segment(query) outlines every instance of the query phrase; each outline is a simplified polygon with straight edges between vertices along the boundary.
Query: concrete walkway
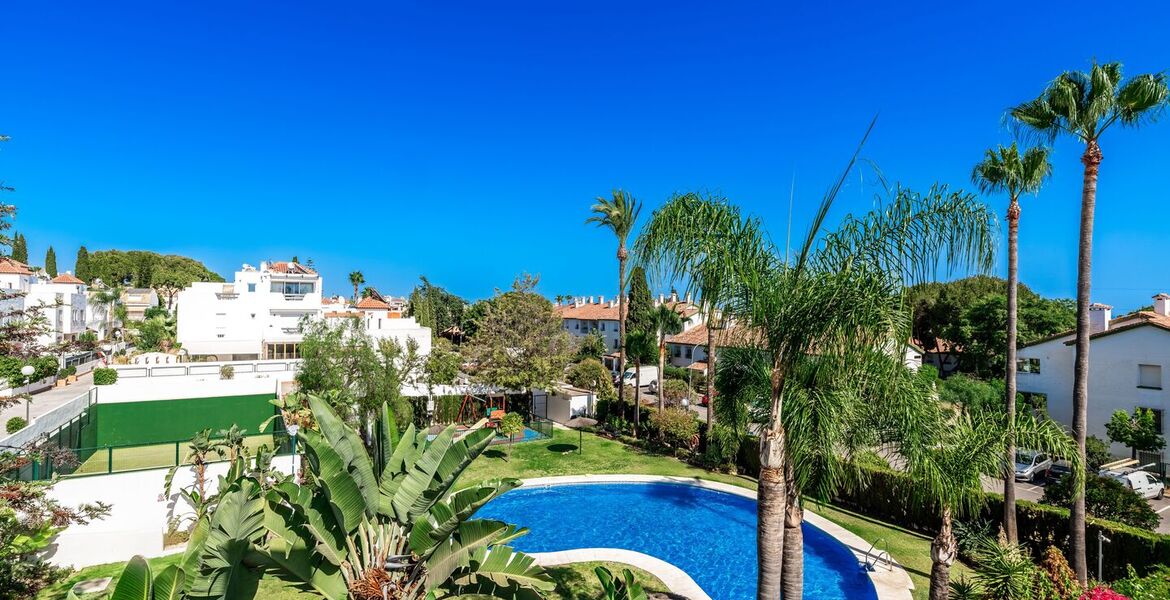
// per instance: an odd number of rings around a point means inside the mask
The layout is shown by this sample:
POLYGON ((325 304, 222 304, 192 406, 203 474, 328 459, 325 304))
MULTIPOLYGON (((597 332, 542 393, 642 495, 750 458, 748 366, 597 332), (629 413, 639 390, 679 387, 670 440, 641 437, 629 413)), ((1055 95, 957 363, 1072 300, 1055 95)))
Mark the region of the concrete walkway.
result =
MULTIPOLYGON (((91 372, 78 376, 77 381, 72 384, 60 387, 55 386, 38 393, 33 394, 31 404, 28 408, 30 416, 34 419, 84 394, 93 387, 91 372)), ((1 411, 0 412, 0 428, 4 426, 10 418, 18 416, 24 418, 26 417, 26 402, 23 400, 1 411)), ((0 429, 0 435, 4 434, 2 429, 0 429)))

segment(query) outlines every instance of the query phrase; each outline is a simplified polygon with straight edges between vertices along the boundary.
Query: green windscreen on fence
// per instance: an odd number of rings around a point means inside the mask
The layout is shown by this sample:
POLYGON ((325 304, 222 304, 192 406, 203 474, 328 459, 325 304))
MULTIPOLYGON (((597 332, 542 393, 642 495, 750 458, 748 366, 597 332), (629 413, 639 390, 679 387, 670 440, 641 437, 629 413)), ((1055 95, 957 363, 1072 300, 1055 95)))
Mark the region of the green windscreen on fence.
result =
POLYGON ((265 431, 259 431, 259 425, 273 415, 275 408, 269 401, 274 398, 274 394, 259 394, 118 403, 98 403, 90 408, 95 412, 91 427, 96 433, 91 437, 85 434, 86 442, 93 441, 92 446, 117 446, 137 444, 150 444, 187 439, 202 429, 211 429, 213 433, 236 424, 249 434, 269 433, 274 429, 271 423, 265 431))

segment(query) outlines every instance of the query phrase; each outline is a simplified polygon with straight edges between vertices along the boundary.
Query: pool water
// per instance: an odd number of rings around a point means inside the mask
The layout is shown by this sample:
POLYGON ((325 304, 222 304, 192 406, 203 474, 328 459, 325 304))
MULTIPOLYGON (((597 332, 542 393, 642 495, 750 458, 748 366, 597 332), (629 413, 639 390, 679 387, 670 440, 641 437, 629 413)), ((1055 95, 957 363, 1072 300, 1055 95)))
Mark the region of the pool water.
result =
MULTIPOLYGON (((599 483, 516 488, 487 504, 476 515, 528 527, 532 531, 514 542, 514 548, 527 552, 545 552, 584 548, 617 548, 641 552, 672 563, 687 573, 715 600, 739 600, 756 596, 756 500, 690 485, 667 483, 599 483)), ((824 532, 806 523, 804 527, 804 597, 809 600, 876 600, 875 589, 849 549, 824 532)))

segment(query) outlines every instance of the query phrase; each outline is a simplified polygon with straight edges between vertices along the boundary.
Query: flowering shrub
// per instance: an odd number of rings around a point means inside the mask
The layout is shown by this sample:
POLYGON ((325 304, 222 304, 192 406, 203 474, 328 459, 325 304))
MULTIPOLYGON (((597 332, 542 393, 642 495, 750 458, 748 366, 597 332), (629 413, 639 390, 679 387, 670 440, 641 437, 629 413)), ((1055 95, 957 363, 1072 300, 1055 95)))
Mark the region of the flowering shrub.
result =
POLYGON ((1100 584, 1081 596, 1080 600, 1130 600, 1127 597, 1114 591, 1106 585, 1100 584))

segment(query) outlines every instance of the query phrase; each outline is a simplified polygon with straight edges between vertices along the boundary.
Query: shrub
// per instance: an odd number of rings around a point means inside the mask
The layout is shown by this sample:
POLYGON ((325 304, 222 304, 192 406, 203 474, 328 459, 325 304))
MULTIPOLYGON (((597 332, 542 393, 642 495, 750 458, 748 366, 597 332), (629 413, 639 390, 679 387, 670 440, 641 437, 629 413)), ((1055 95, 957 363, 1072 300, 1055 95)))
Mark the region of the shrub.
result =
POLYGON ((1106 585, 1099 584, 1080 597, 1080 600, 1131 600, 1113 590, 1106 585))
POLYGON ((671 404, 676 404, 685 398, 692 394, 692 392, 688 385, 684 380, 674 379, 667 379, 663 384, 662 394, 665 401, 671 404))
POLYGON ((1132 567, 1127 569, 1127 576, 1123 579, 1114 582, 1113 586, 1116 591, 1134 600, 1163 600, 1170 597, 1170 566, 1158 566, 1148 577, 1139 577, 1132 567))
POLYGON ((1108 444, 1096 436, 1089 436, 1086 440, 1086 455, 1087 469, 1090 473, 1099 471, 1101 466, 1111 460, 1108 444))
POLYGON ((6 430, 8 434, 14 433, 26 427, 28 423, 24 418, 17 416, 9 419, 6 424, 6 430))
POLYGON ((64 368, 58 370, 57 374, 57 378, 60 380, 65 379, 69 376, 68 370, 64 368))
POLYGON ((703 465, 713 469, 735 464, 739 451, 741 440, 739 433, 732 427, 716 422, 708 432, 706 446, 700 459, 703 465))
POLYGON ((672 448, 693 448, 697 445, 699 428, 699 423, 692 412, 686 409, 668 408, 661 411, 652 411, 650 415, 651 428, 657 435, 660 442, 672 448))
POLYGON ((610 371, 598 359, 588 358, 571 366, 565 380, 572 386, 592 391, 597 394, 598 400, 610 400, 617 396, 610 371))
POLYGON ((220 368, 219 373, 221 380, 232 380, 234 377, 234 367, 231 365, 222 365, 220 368))
MULTIPOLYGON (((1115 478, 1087 474, 1085 485, 1085 500, 1086 512, 1095 517, 1120 522, 1131 526, 1154 531, 1160 523, 1160 518, 1150 506, 1148 502, 1115 478)), ((1067 508, 1071 505, 1073 483, 1071 475, 1066 475, 1058 481, 1046 486, 1042 502, 1067 508)))
POLYGON ((1062 552, 1054 546, 1049 546, 1045 551, 1043 558, 1040 564, 1040 568, 1048 579, 1053 597, 1060 600, 1072 600, 1079 597, 1082 592, 1079 582, 1062 552))
POLYGON ((111 368, 97 368, 93 370, 93 383, 96 385, 110 385, 116 383, 118 378, 118 374, 116 370, 111 368))

